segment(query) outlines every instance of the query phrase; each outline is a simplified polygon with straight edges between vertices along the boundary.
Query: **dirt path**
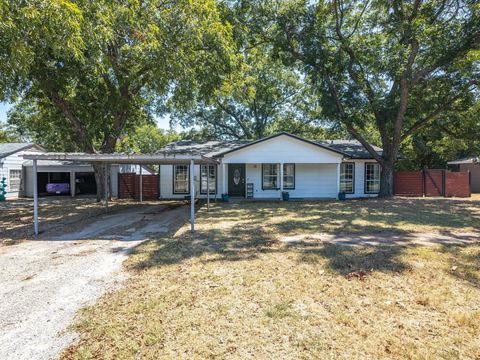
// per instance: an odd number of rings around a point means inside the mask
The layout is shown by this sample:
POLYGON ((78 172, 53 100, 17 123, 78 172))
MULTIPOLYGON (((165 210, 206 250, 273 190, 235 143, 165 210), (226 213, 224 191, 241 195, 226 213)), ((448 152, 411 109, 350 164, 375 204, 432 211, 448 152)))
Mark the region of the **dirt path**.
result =
POLYGON ((164 233, 180 219, 185 218, 188 211, 186 207, 168 208, 160 206, 141 210, 131 209, 97 218, 82 230, 72 228, 73 233, 50 237, 46 234, 41 241, 28 241, 15 245, 0 248, 0 359, 50 359, 56 356, 69 344, 74 340, 76 335, 66 330, 73 320, 76 312, 81 308, 95 302, 102 294, 118 285, 127 276, 122 270, 122 263, 131 249, 155 233, 164 233))
POLYGON ((331 243, 339 245, 354 246, 358 245, 363 246, 375 246, 384 245, 388 246, 419 245, 431 246, 436 245, 468 245, 480 242, 480 233, 476 232, 460 232, 456 233, 448 232, 441 233, 437 232, 417 232, 419 233, 396 234, 382 234, 382 233, 370 235, 338 235, 321 233, 317 234, 306 234, 282 237, 278 240, 289 244, 304 243, 313 243, 317 244, 326 243, 331 243))

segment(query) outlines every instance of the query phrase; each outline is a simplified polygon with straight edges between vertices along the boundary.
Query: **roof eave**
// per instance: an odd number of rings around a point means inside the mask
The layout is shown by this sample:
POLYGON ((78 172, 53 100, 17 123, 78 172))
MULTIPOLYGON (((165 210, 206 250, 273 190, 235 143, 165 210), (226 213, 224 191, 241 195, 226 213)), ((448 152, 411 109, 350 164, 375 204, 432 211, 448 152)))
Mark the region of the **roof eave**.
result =
POLYGON ((75 153, 42 153, 38 154, 26 154, 22 157, 27 160, 43 160, 68 161, 90 163, 130 164, 161 164, 184 163, 188 163, 192 160, 197 163, 219 163, 215 160, 201 155, 177 155, 171 156, 166 154, 144 155, 109 154, 97 154, 75 153))
POLYGON ((31 144, 27 144, 23 147, 20 148, 13 151, 11 151, 0 156, 0 159, 3 159, 16 153, 22 151, 35 147, 42 151, 47 151, 43 147, 37 144, 33 143, 31 144))
POLYGON ((470 164, 474 164, 479 163, 479 159, 477 158, 471 158, 469 159, 461 159, 450 161, 447 162, 448 165, 453 165, 470 164))
POLYGON ((248 147, 268 140, 284 135, 307 143, 330 151, 344 156, 348 156, 348 154, 344 152, 331 148, 325 145, 320 144, 287 132, 281 132, 258 140, 252 141, 252 142, 230 150, 222 152, 213 157, 216 158, 224 157, 224 155, 241 150, 248 147))

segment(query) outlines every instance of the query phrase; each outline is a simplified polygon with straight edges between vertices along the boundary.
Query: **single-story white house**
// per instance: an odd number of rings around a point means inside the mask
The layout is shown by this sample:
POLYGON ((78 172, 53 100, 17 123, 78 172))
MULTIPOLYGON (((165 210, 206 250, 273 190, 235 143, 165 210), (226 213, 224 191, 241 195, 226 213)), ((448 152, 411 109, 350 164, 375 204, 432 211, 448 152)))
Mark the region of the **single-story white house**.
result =
MULTIPOLYGON (((210 141, 202 142, 186 140, 171 143, 156 153, 171 157, 190 155, 199 155, 205 158, 216 160, 217 164, 196 164, 194 169, 195 197, 205 198, 207 191, 207 171, 209 175, 208 182, 211 197, 220 197, 222 193, 234 197, 258 199, 280 199, 283 191, 288 191, 290 198, 309 199, 338 198, 340 192, 345 193, 347 198, 373 197, 378 195, 380 184, 380 166, 360 142, 353 140, 308 140, 286 132, 282 132, 256 141, 210 141)), ((161 164, 160 169, 160 198, 168 199, 183 198, 190 194, 190 168, 188 164, 161 164)), ((375 151, 381 154, 383 150, 374 146, 375 151)))
POLYGON ((471 191, 474 193, 480 193, 480 157, 466 157, 468 158, 463 158, 448 162, 449 165, 456 165, 460 171, 470 171, 471 191))
MULTIPOLYGON (((74 153, 43 153, 24 156, 25 160, 33 160, 32 180, 37 179, 31 186, 33 190, 38 187, 38 178, 35 173, 40 167, 39 161, 67 161, 102 164, 106 166, 132 164, 158 166, 158 175, 149 176, 149 191, 153 190, 153 198, 166 199, 190 199, 191 232, 195 232, 195 198, 218 198, 224 194, 233 197, 256 199, 282 199, 284 192, 288 192, 291 198, 304 199, 337 199, 342 193, 348 198, 377 196, 380 188, 380 166, 359 142, 350 140, 308 140, 298 136, 283 132, 255 141, 180 141, 171 143, 154 154, 96 154, 74 153)), ((36 237, 39 232, 37 190, 34 194, 34 228, 36 237)), ((144 177, 140 173, 139 180, 140 201, 142 201, 143 181, 144 177)), ((116 181, 121 189, 126 180, 116 181)), ((379 155, 383 149, 372 147, 379 155)), ((108 196, 104 206, 108 212, 108 196)))
MULTIPOLYGON (((151 155, 143 155, 148 159, 161 159, 154 170, 155 160, 141 162, 145 175, 158 171, 158 199, 182 199, 191 196, 190 192, 191 184, 190 180, 191 165, 182 159, 192 158, 201 159, 194 164, 193 177, 195 192, 194 196, 198 198, 206 198, 209 187, 209 198, 221 198, 222 194, 227 194, 231 197, 254 199, 280 199, 283 192, 287 192, 292 199, 334 199, 339 197, 339 193, 344 193, 347 198, 373 197, 378 195, 380 184, 380 166, 362 144, 355 140, 310 140, 285 132, 254 141, 241 140, 219 141, 198 141, 184 140, 171 143, 151 155)), ((61 153, 39 158, 37 165, 37 181, 40 195, 46 183, 52 181, 60 181, 70 183, 73 197, 79 184, 79 178, 85 182, 87 174, 93 183, 93 169, 84 157, 84 162, 73 161, 75 154, 66 161, 59 160, 65 158, 61 153)), ((138 166, 127 165, 124 160, 115 166, 115 155, 109 162, 111 166, 111 196, 118 197, 118 173, 127 172, 138 172, 138 166)), ((25 196, 32 196, 33 168, 32 160, 23 160, 25 196)), ((383 149, 373 146, 374 150, 381 155, 383 149)))

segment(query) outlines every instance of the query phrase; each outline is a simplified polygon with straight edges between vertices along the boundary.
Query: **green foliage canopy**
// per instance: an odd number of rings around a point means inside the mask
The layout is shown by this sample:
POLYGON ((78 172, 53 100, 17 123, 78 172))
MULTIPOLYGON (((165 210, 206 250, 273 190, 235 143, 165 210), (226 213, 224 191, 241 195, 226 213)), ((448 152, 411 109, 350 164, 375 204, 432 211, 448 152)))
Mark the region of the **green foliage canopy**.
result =
MULTIPOLYGON (((0 22, 3 36, 0 42, 0 59, 6 59, 0 66, 1 76, 0 97, 11 99, 21 96, 37 108, 34 113, 49 116, 33 117, 32 121, 49 121, 49 126, 61 129, 79 150, 89 152, 112 152, 119 137, 150 119, 154 113, 160 111, 166 97, 178 94, 185 96, 194 92, 208 93, 214 89, 233 59, 230 43, 231 27, 222 21, 214 0, 182 0, 173 2, 153 0, 139 1, 134 0, 114 1, 109 0, 89 1, 49 0, 25 1, 7 0, 1 3, 0 22)), ((27 125, 25 116, 22 124, 27 125)))
POLYGON ((347 131, 365 146, 382 166, 380 195, 389 196, 393 195, 393 170, 398 157, 400 145, 411 136, 452 111, 464 111, 478 101, 478 87, 480 43, 480 5, 474 1, 439 1, 433 0, 377 1, 338 0, 313 2, 304 0, 264 1, 257 11, 264 14, 264 27, 273 29, 265 36, 276 44, 277 56, 292 66, 301 66, 312 83, 317 89, 324 115, 342 124, 347 131), (382 156, 377 155, 366 140, 366 134, 372 124, 379 135, 384 152, 382 156))

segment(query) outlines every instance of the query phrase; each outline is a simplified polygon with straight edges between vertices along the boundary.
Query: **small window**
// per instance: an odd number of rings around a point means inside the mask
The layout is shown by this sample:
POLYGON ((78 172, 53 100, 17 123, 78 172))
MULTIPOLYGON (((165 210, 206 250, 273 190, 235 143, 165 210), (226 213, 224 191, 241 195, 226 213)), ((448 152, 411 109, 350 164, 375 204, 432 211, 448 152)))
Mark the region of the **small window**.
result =
POLYGON ((355 164, 353 163, 341 163, 340 172, 340 192, 346 193, 350 193, 350 194, 354 193, 354 184, 355 168, 355 164))
POLYGON ((205 164, 201 166, 201 193, 203 194, 207 194, 207 170, 209 167, 209 177, 208 181, 209 193, 213 195, 216 191, 216 165, 211 165, 209 166, 205 164))
POLYGON ((262 164, 262 189, 265 190, 278 190, 278 164, 262 164))
POLYGON ((378 193, 380 189, 380 165, 376 163, 366 163, 365 166, 365 193, 378 193))
POLYGON ((173 194, 188 194, 189 192, 189 165, 178 164, 173 166, 174 184, 173 194))
POLYGON ((9 173, 9 187, 6 191, 12 192, 16 192, 20 191, 21 187, 21 177, 22 171, 20 170, 10 170, 9 173))
POLYGON ((295 164, 284 164, 283 167, 283 188, 286 189, 295 189, 295 164))

